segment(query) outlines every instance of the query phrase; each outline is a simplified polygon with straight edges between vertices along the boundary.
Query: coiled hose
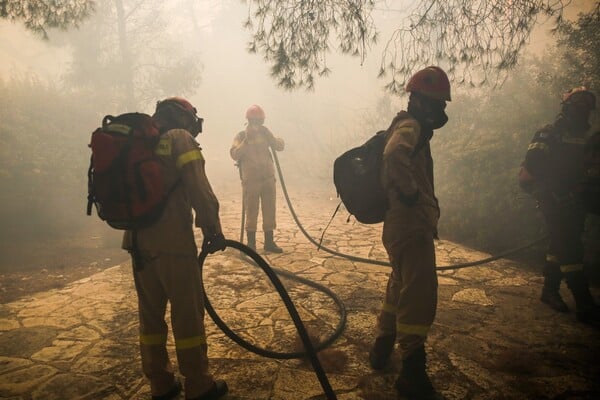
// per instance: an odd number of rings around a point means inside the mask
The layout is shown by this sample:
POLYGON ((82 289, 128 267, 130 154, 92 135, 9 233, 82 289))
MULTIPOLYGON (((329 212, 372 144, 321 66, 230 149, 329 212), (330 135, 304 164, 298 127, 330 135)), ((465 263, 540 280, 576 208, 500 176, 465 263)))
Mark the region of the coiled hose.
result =
POLYGON ((294 323, 306 351, 289 353, 272 351, 261 348, 250 343, 232 331, 218 315, 207 296, 202 276, 203 266, 208 253, 201 252, 198 259, 200 268, 201 283, 203 288, 203 295, 206 310, 217 326, 232 340, 244 348, 252 352, 266 357, 278 359, 288 359, 308 357, 327 398, 331 400, 337 399, 317 356, 317 352, 331 345, 342 333, 346 323, 347 316, 344 304, 335 293, 326 287, 283 270, 271 268, 267 262, 256 252, 242 243, 226 239, 227 246, 241 251, 250 257, 263 271, 271 281, 285 305, 294 323), (340 311, 340 320, 333 334, 315 347, 312 343, 301 319, 285 288, 279 279, 277 275, 281 275, 312 287, 325 293, 333 299, 340 311))

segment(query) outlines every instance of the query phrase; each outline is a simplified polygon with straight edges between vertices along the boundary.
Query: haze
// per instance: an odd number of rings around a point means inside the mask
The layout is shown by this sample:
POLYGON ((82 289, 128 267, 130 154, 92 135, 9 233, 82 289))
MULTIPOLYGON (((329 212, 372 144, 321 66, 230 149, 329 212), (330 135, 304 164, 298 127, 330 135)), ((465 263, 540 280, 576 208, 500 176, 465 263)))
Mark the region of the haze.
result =
MULTIPOLYGON (((269 67, 258 54, 250 54, 245 50, 250 33, 242 27, 247 15, 247 4, 239 1, 198 1, 191 10, 188 1, 170 0, 164 2, 161 24, 144 23, 136 32, 146 38, 147 51, 165 51, 165 43, 172 43, 164 58, 180 55, 199 59, 193 66, 201 68, 199 85, 185 95, 196 107, 205 121, 204 131, 198 138, 207 162, 207 172, 218 196, 240 186, 238 174, 228 153, 234 135, 245 127, 244 112, 252 104, 259 104, 265 109, 267 117, 265 123, 276 135, 286 139, 286 150, 280 158, 290 192, 296 196, 317 188, 336 196, 331 178, 333 160, 344 151, 361 143, 378 130, 387 128, 393 115, 406 106, 406 98, 391 97, 382 90, 385 82, 377 78, 382 48, 403 8, 402 2, 382 2, 376 7, 375 22, 381 32, 379 44, 371 48, 365 60, 332 53, 328 58, 331 76, 317 80, 314 91, 283 91, 269 75, 269 67), (167 42, 162 39, 165 33, 174 41, 167 42)), ((52 110, 31 110, 36 117, 53 121, 66 119, 77 120, 81 131, 69 131, 55 139, 74 141, 68 148, 79 149, 62 155, 59 161, 46 168, 37 164, 30 168, 44 172, 49 180, 44 187, 51 194, 42 194, 46 212, 69 222, 85 220, 84 210, 89 137, 105 114, 118 114, 128 111, 153 112, 155 102, 163 97, 182 94, 178 88, 187 87, 181 69, 167 77, 175 83, 160 96, 150 90, 154 82, 147 80, 137 94, 138 104, 132 109, 114 104, 111 90, 101 91, 94 82, 100 75, 81 76, 74 73, 73 62, 85 62, 85 55, 73 53, 74 43, 101 38, 90 33, 90 25, 97 22, 95 15, 76 29, 49 32, 49 39, 44 41, 18 24, 2 20, 0 24, 0 73, 4 84, 0 95, 5 113, 12 109, 12 98, 17 90, 10 82, 34 82, 70 93, 78 104, 89 112, 84 115, 66 105, 55 104, 52 110), (78 191, 52 193, 52 178, 65 175, 60 168, 79 171, 78 191), (84 87, 95 93, 87 105, 84 87), (66 115, 57 116, 57 108, 66 115)), ((481 219, 471 220, 469 227, 461 226, 461 213, 476 206, 461 194, 455 194, 460 180, 487 182, 489 177, 481 177, 481 170, 458 169, 457 165, 469 162, 469 157, 487 145, 481 137, 486 120, 498 131, 505 132, 507 142, 518 136, 523 143, 527 143, 536 124, 550 122, 559 109, 559 92, 549 93, 530 109, 520 108, 521 115, 509 114, 501 123, 507 123, 506 129, 498 124, 497 115, 506 111, 497 109, 489 110, 490 115, 478 115, 482 126, 473 125, 468 104, 500 96, 511 99, 510 90, 518 90, 518 82, 500 89, 453 87, 453 100, 448 107, 450 122, 434 138, 432 143, 443 213, 441 230, 456 239, 477 245, 478 234, 471 227, 486 222, 481 219), (515 134, 514 123, 517 119, 531 124, 515 134), (465 127, 474 130, 474 136, 468 136, 465 127)), ((548 33, 553 24, 547 22, 537 27, 523 57, 542 56, 555 39, 548 33)), ((27 240, 29 230, 15 222, 18 213, 27 211, 9 205, 2 222, 3 238, 27 240)), ((575 19, 579 11, 592 9, 595 1, 573 1, 567 8, 566 16, 575 19)), ((10 148, 1 153, 0 166, 10 176, 15 165, 10 148)), ((516 148, 512 159, 499 163, 509 166, 512 178, 526 147, 516 148)), ((516 178, 501 188, 506 198, 515 198, 516 178)), ((5 181, 3 192, 26 191, 23 187, 15 187, 15 181, 5 181)), ((494 248, 509 244, 510 232, 501 235, 505 240, 494 244, 494 248)), ((45 137, 49 144, 36 151, 53 150, 54 137, 45 137)), ((540 228, 537 224, 524 232, 535 236, 540 228)), ((67 228, 46 215, 49 224, 67 228)), ((52 124, 48 128, 48 136, 58 128, 52 124)), ((518 207, 531 209, 532 205, 521 202, 518 207)), ((24 151, 22 158, 38 157, 24 151)), ((120 76, 123 72, 114 69, 112 77, 120 76)), ((2 198, 6 202, 15 201, 5 194, 2 198)), ((323 219, 327 218, 332 210, 324 210, 323 219)), ((14 267, 18 260, 11 258, 8 262, 14 267)), ((150 15, 148 10, 140 10, 140 15, 150 15)), ((500 139, 491 137, 490 145, 500 139)), ((48 231, 56 233, 56 226, 48 231)))

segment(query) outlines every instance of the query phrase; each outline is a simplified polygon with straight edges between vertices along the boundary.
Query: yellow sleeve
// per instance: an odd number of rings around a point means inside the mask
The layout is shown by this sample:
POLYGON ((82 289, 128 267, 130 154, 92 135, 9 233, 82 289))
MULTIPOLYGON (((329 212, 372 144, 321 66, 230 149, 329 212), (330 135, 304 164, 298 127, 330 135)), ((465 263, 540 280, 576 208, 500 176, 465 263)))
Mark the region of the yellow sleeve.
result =
POLYGON ((419 140, 420 134, 420 127, 414 122, 401 121, 396 124, 384 149, 383 158, 384 178, 387 190, 397 190, 404 194, 409 195, 414 194, 418 188, 412 173, 411 164, 411 156, 419 140))
POLYGON ((191 205, 195 212, 195 225, 201 228, 205 234, 221 233, 221 226, 219 216, 219 203, 212 189, 205 172, 205 162, 200 148, 198 144, 188 132, 182 131, 183 133, 177 135, 173 143, 175 159, 177 167, 180 170, 182 182, 188 195, 191 205))
POLYGON ((238 161, 244 156, 246 148, 245 137, 245 133, 246 132, 242 131, 235 136, 233 143, 230 149, 230 156, 234 161, 238 161))
POLYGON ((275 137, 271 131, 267 128, 265 126, 266 134, 266 135, 268 139, 269 146, 273 149, 277 151, 283 151, 285 146, 285 143, 283 139, 275 137))

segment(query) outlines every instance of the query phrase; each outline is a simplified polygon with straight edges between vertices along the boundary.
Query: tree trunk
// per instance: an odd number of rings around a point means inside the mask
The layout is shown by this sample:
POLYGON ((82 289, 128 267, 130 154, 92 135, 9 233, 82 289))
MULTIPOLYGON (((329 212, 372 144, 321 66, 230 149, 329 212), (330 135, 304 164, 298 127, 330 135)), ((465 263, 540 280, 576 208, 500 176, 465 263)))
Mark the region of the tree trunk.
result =
POLYGON ((128 112, 135 111, 136 105, 134 92, 132 59, 131 50, 129 46, 126 29, 126 19, 123 4, 123 0, 115 0, 115 4, 117 13, 119 48, 121 55, 123 67, 122 69, 123 73, 122 77, 125 91, 125 107, 128 112))

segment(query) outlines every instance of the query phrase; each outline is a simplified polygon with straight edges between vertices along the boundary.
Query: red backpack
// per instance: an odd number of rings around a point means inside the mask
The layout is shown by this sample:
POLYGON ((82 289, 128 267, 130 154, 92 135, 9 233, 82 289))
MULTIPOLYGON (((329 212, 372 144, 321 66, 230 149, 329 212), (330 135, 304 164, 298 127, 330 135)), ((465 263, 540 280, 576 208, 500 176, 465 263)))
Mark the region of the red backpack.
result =
POLYGON ((160 158, 155 154, 155 148, 160 138, 160 132, 154 121, 149 115, 140 113, 128 113, 117 116, 105 116, 102 121, 102 126, 92 133, 90 147, 92 152, 88 176, 88 196, 87 215, 91 215, 92 203, 96 208, 98 216, 114 228, 124 230, 134 230, 150 226, 160 218, 169 195, 176 185, 167 190, 165 186, 160 158))

